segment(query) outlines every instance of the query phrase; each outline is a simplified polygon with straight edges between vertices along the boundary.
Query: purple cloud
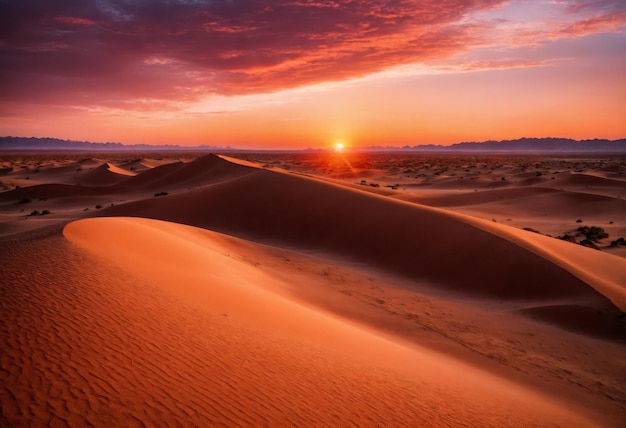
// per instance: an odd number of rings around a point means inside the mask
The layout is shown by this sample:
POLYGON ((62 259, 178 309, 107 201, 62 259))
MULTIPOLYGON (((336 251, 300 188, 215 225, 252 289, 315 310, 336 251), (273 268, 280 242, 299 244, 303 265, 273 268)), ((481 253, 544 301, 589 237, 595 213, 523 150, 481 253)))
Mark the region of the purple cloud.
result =
POLYGON ((304 0, 278 1, 239 0, 24 0, 0 2, 0 100, 66 104, 121 106, 130 99, 193 100, 206 93, 238 94, 269 91, 332 80, 338 80, 368 74, 391 66, 446 56, 464 50, 475 36, 477 29, 468 23, 462 23, 464 17, 479 10, 497 7, 504 0, 446 0, 442 1, 376 0, 304 0))

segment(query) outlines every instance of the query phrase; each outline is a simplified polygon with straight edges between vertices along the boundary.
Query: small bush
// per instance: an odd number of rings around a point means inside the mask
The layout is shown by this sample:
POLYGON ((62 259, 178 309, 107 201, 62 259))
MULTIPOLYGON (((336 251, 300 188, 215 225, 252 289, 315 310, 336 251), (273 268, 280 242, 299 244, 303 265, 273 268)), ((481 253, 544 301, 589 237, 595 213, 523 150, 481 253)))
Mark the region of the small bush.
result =
POLYGON ((618 239, 611 241, 610 246, 612 247, 616 247, 622 245, 622 246, 626 246, 626 240, 622 237, 618 238, 618 239))
POLYGON ((38 210, 34 210, 28 215, 31 216, 35 216, 40 215, 40 212, 38 210))
POLYGON ((603 228, 594 226, 588 227, 590 226, 582 226, 577 229, 580 234, 584 235, 588 239, 597 242, 602 239, 607 238, 609 235, 605 232, 603 228))
MULTIPOLYGON (((540 232, 539 231, 529 227, 526 227, 522 229, 528 231, 535 233, 540 234, 542 233, 540 232)), ((506 219, 509 220, 511 219, 506 219)))
POLYGON ((95 206, 96 209, 101 209, 102 207, 102 206, 98 204, 98 205, 95 206))
POLYGON ((48 215, 52 213, 48 210, 43 210, 40 215, 48 215))
POLYGON ((566 233, 567 234, 565 234, 561 236, 557 236, 557 239, 559 239, 570 242, 575 243, 576 243, 576 241, 575 237, 571 236, 566 233))
POLYGON ((24 204, 32 202, 30 201, 32 200, 26 197, 23 197, 19 202, 18 200, 18 204, 24 204))
POLYGON ((581 241, 580 240, 579 245, 580 245, 599 250, 599 248, 592 240, 588 239, 585 239, 581 241))
POLYGON ((162 191, 164 192, 159 192, 154 194, 155 197, 168 195, 168 192, 166 192, 162 191))

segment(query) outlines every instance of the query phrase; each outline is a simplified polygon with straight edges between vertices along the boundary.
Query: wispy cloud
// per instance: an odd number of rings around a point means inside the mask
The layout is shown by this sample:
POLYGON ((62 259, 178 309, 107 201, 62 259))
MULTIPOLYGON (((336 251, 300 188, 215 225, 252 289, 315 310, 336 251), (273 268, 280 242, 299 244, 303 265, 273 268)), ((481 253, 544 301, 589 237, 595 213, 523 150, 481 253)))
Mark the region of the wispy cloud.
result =
MULTIPOLYGON (((506 26, 497 22, 473 22, 466 18, 475 13, 500 7, 504 0, 423 0, 299 0, 270 2, 257 0, 222 1, 202 0, 24 0, 0 3, 0 100, 47 103, 94 105, 134 109, 164 108, 164 103, 194 101, 209 94, 236 95, 266 92, 358 77, 401 65, 442 59, 486 43, 487 32, 506 26)), ((542 30, 532 27, 509 28, 517 43, 538 43, 560 37, 577 37, 595 32, 618 31, 626 19, 619 2, 556 2, 565 12, 580 17, 542 30)), ((465 68, 471 70, 482 65, 468 63, 465 68)), ((510 61, 510 66, 517 67, 519 61, 510 61)))

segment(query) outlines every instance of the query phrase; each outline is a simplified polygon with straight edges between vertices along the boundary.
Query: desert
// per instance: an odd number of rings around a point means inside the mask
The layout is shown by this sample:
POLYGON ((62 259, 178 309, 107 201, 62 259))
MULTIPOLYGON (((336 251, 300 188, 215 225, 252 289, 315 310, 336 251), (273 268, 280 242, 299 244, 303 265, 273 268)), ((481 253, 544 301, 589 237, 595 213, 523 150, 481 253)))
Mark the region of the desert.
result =
POLYGON ((626 244, 626 157, 622 154, 561 155, 380 153, 333 150, 320 152, 135 153, 7 152, 0 157, 0 275, 2 426, 582 426, 622 426, 626 416, 626 244))
POLYGON ((626 427, 626 1, 419 0, 149 0, 0 1, 0 427, 564 427, 626 427))

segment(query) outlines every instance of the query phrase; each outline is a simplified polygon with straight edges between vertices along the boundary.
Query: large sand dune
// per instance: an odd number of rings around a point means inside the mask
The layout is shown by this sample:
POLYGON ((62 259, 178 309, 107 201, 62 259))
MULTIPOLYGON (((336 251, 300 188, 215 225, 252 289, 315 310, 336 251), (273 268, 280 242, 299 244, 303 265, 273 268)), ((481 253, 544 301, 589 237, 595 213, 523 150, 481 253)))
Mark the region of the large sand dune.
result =
MULTIPOLYGON (((480 228, 469 218, 412 204, 403 203, 311 179, 264 170, 251 171, 232 164, 232 172, 225 167, 221 174, 215 174, 215 182, 195 190, 154 200, 145 200, 108 209, 107 215, 149 217, 203 227, 257 240, 342 255, 356 261, 389 269, 423 282, 449 287, 464 293, 478 293, 504 298, 552 298, 594 294, 587 284, 579 280, 563 262, 560 266, 502 237, 503 233, 494 230, 502 227, 485 225, 480 228)), ((591 254, 589 249, 564 245, 569 252, 591 254)), ((626 269, 626 260, 611 258, 617 269, 626 269)), ((227 163, 216 158, 215 163, 227 163)), ((610 282, 617 281, 615 274, 610 282)))
MULTIPOLYGON (((192 161, 168 163, 138 159, 103 162, 92 159, 55 165, 51 181, 0 193, 0 215, 7 233, 1 238, 0 305, 2 313, 0 375, 3 387, 0 425, 192 425, 537 426, 619 426, 626 416, 626 391, 623 386, 626 294, 626 259, 444 208, 496 205, 502 198, 532 219, 523 202, 537 198, 565 217, 575 203, 588 203, 606 214, 619 208, 619 201, 610 196, 612 181, 574 182, 570 186, 602 186, 602 192, 558 191, 538 183, 499 189, 454 195, 447 190, 421 194, 372 187, 334 180, 342 171, 329 171, 326 177, 313 177, 207 155, 192 161), (27 216, 21 210, 52 208, 48 216, 27 216), (422 198, 441 209, 414 203, 422 198)), ((373 171, 361 176, 371 180, 380 173, 373 171)), ((533 179, 519 175, 508 181, 533 179)), ((26 163, 20 174, 35 167, 26 163)), ((486 190, 496 181, 484 180, 486 190)))

